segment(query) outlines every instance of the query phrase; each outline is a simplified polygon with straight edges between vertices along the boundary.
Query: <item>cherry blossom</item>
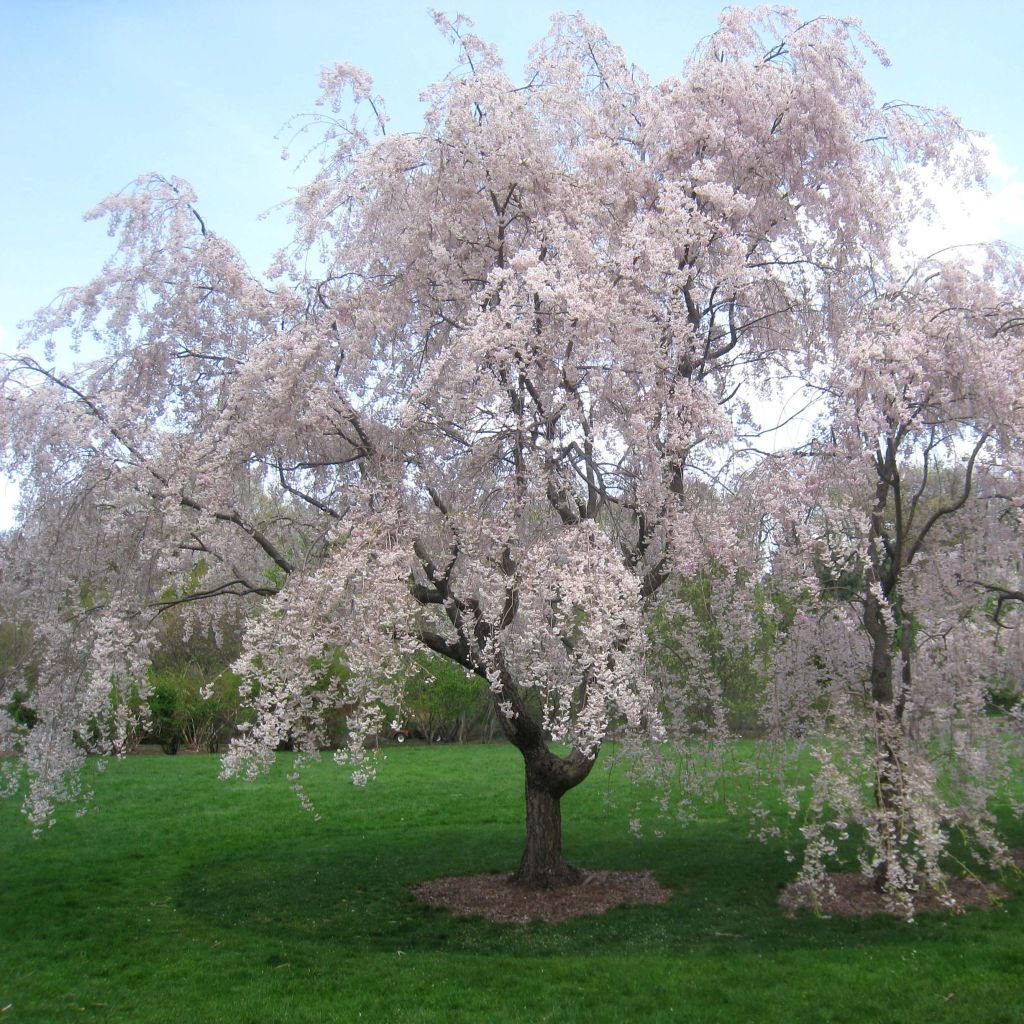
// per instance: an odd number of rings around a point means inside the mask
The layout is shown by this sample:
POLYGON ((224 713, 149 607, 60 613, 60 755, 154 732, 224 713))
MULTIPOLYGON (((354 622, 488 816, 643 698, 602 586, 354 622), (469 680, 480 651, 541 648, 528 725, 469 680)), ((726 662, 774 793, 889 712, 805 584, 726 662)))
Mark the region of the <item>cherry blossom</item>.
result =
MULTIPOLYGON (((861 71, 876 49, 851 22, 829 17, 803 22, 789 9, 729 10, 674 78, 655 84, 583 16, 557 16, 518 78, 465 19, 436 18, 459 55, 459 70, 425 90, 426 112, 418 131, 393 133, 369 74, 347 63, 323 72, 320 112, 298 126, 317 168, 291 204, 296 238, 260 279, 205 218, 187 182, 150 174, 99 206, 117 246, 98 278, 40 313, 4 370, 4 467, 23 483, 19 534, 9 548, 4 585, 35 625, 44 660, 30 698, 42 724, 16 737, 30 781, 29 816, 47 821, 87 750, 120 750, 158 616, 170 608, 207 625, 230 604, 248 617, 239 673, 249 716, 223 763, 226 775, 260 772, 285 740, 308 759, 326 744, 325 716, 344 708, 349 742, 337 755, 361 782, 373 775, 366 743, 392 716, 412 659, 423 651, 449 658, 490 687, 500 727, 525 759, 527 833, 519 881, 554 885, 576 877, 561 855, 560 796, 587 778, 608 735, 692 743, 690 702, 715 703, 715 659, 691 656, 685 686, 671 687, 652 666, 650 622, 680 610, 671 581, 714 571, 739 586, 760 567, 744 503, 727 500, 756 474, 755 400, 771 398, 785 379, 829 367, 837 395, 886 394, 884 412, 865 400, 835 406, 837 447, 877 426, 848 416, 901 418, 904 404, 956 386, 947 364, 914 368, 936 338, 955 351, 955 316, 930 329, 921 309, 975 280, 949 267, 923 290, 864 298, 870 281, 890 278, 891 252, 922 205, 908 181, 925 166, 967 185, 980 174, 968 138, 949 114, 877 102, 861 71), (65 371, 38 357, 39 347, 63 331, 102 354, 65 371), (890 357, 908 365, 890 394, 884 339, 898 332, 886 317, 908 320, 890 357)), ((822 451, 823 480, 796 470, 785 484, 801 504, 832 487, 822 451)), ((869 503, 849 542, 878 576, 869 503)), ((875 619, 890 633, 891 595, 870 590, 875 619)), ((852 441, 841 455, 870 476, 871 464, 852 441)), ((986 419, 978 458, 1004 442, 986 419)), ((997 372, 985 400, 998 403, 997 372)))

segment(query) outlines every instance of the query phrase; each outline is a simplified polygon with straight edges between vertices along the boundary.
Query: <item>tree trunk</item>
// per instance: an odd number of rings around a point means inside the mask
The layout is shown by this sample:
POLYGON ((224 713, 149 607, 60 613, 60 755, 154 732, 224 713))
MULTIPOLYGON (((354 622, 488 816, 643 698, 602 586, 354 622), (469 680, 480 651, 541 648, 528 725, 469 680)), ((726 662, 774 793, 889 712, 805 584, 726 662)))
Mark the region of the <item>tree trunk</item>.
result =
POLYGON ((871 694, 873 702, 885 706, 892 706, 894 692, 892 675, 893 671, 893 662, 889 630, 882 613, 881 608, 875 596, 870 596, 865 604, 863 621, 871 643, 871 694))
POLYGON ((560 794, 554 794, 542 786, 531 783, 528 772, 526 784, 526 839, 524 851, 518 868, 511 878, 514 883, 530 887, 551 888, 571 884, 579 879, 580 871, 563 860, 562 847, 560 794))
MULTIPOLYGON (((894 843, 899 842, 899 801, 901 796, 897 782, 900 772, 900 762, 894 747, 894 737, 890 732, 899 726, 894 707, 893 654, 889 630, 876 599, 870 596, 865 606, 864 623, 871 642, 872 653, 870 682, 876 727, 875 771, 876 777, 874 788, 875 803, 881 815, 896 817, 896 834, 891 838, 894 843), (893 714, 893 720, 888 720, 888 714, 893 714)), ((890 882, 890 861, 885 857, 875 867, 873 873, 874 888, 879 892, 884 892, 890 882)))
MULTIPOLYGON (((902 807, 904 800, 902 789, 902 764, 899 753, 892 738, 882 737, 881 748, 876 751, 876 783, 874 788, 876 804, 881 815, 892 820, 891 828, 888 832, 889 851, 896 851, 903 840, 902 807)), ((874 889, 883 893, 892 883, 890 859, 886 856, 875 866, 873 874, 874 889)))
POLYGON ((519 867, 510 878, 511 883, 527 887, 550 889, 572 884, 580 879, 580 871, 565 862, 562 855, 561 798, 568 791, 578 785, 588 776, 596 761, 597 750, 587 753, 575 748, 564 758, 549 750, 542 723, 529 707, 521 691, 499 658, 500 686, 493 691, 494 716, 504 735, 520 752, 524 760, 525 774, 526 841, 519 867))
POLYGON ((524 851, 518 868, 510 880, 515 884, 536 888, 554 888, 572 884, 580 879, 582 872, 565 861, 562 854, 561 799, 565 792, 582 782, 594 763, 575 752, 563 759, 542 747, 522 751, 526 769, 525 776, 526 838, 524 851))

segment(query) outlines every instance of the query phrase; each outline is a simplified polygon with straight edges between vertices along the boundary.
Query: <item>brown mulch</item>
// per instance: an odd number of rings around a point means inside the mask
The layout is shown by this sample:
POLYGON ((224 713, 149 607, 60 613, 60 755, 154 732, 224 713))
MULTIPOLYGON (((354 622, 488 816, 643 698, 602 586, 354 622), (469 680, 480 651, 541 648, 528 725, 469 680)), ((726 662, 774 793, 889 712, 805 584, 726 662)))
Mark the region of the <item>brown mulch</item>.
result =
POLYGON ((530 888, 511 884, 507 874, 487 874, 436 879, 411 887, 411 891, 420 902, 447 910, 458 916, 481 916, 495 922, 525 924, 539 920, 555 924, 580 916, 600 914, 616 906, 663 903, 671 897, 671 890, 663 886, 649 872, 583 871, 579 883, 552 889, 530 888))
MULTIPOLYGON (((828 916, 865 916, 876 913, 884 913, 905 915, 906 911, 896 906, 875 890, 871 880, 858 872, 832 873, 828 877, 835 892, 822 894, 816 899, 807 887, 790 882, 780 893, 778 901, 780 906, 792 913, 797 909, 812 908, 828 916)), ((958 911, 969 909, 991 909, 997 902, 1010 896, 1009 891, 1000 884, 967 877, 952 876, 947 881, 949 892, 955 901, 954 909, 958 911)), ((952 909, 933 892, 922 891, 915 896, 915 912, 932 912, 952 909)), ((1024 871, 1024 846, 1009 850, 1011 860, 1016 868, 1024 871)))
MULTIPOLYGON (((799 909, 812 908, 827 916, 865 916, 877 913, 885 913, 906 916, 906 910, 875 890, 872 880, 857 872, 828 874, 828 878, 834 892, 823 892, 816 897, 804 884, 792 883, 783 888, 778 898, 779 905, 791 913, 799 909)), ((995 902, 1009 896, 1008 890, 995 883, 986 883, 972 878, 952 877, 947 881, 949 894, 956 902, 953 908, 943 902, 936 893, 923 890, 916 894, 914 901, 915 913, 976 908, 990 909, 995 902)))

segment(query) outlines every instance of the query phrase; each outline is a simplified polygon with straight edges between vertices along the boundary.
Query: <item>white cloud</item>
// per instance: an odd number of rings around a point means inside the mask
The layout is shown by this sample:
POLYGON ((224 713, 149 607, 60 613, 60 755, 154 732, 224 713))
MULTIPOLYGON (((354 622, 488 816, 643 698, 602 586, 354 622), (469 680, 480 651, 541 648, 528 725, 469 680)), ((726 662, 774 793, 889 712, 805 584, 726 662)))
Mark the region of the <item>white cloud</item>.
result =
POLYGON ((988 188, 965 191, 955 183, 934 175, 925 178, 924 191, 935 207, 936 213, 932 221, 918 220, 909 231, 909 248, 914 253, 928 255, 950 246, 966 245, 1003 240, 1024 246, 1024 176, 1019 168, 1007 164, 1001 157, 996 143, 989 138, 980 143, 989 171, 988 188))
POLYGON ((19 499, 19 489, 17 484, 4 475, 0 474, 0 531, 7 530, 15 524, 15 509, 19 499))

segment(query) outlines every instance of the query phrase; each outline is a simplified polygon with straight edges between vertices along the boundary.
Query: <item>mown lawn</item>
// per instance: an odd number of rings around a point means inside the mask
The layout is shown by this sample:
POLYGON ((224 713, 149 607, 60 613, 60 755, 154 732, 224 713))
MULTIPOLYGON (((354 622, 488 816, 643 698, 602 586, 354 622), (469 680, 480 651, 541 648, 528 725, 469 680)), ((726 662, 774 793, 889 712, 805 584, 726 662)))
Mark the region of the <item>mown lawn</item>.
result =
POLYGON ((130 757, 95 778, 95 809, 80 819, 64 813, 56 827, 34 840, 13 801, 0 801, 0 1024, 73 1021, 289 1024, 293 1022, 624 1022, 984 1022, 1024 1022, 1024 884, 1010 880, 1016 897, 989 911, 922 916, 914 925, 883 917, 854 920, 785 917, 775 906, 778 889, 793 873, 780 843, 765 846, 746 838, 746 823, 716 815, 663 837, 630 835, 623 811, 603 799, 623 784, 600 770, 565 800, 567 854, 588 868, 650 869, 676 893, 665 905, 628 908, 563 924, 521 926, 457 919, 415 903, 406 886, 436 876, 512 869, 520 853, 522 793, 518 755, 507 746, 403 747, 390 752, 377 781, 360 791, 329 763, 308 773, 308 789, 322 816, 319 822, 300 809, 280 768, 254 784, 218 781, 219 760, 208 756, 130 757))

